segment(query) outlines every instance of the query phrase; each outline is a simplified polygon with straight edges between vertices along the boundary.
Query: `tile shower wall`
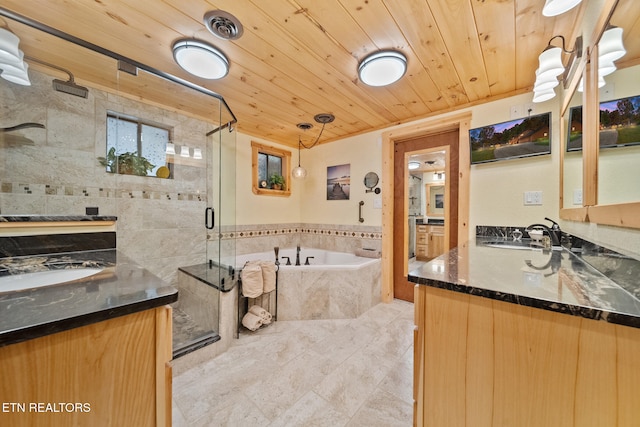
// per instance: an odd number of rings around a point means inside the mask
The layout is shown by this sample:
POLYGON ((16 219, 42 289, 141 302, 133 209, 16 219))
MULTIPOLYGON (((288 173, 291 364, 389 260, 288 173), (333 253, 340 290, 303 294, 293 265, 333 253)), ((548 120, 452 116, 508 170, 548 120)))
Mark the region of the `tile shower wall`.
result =
POLYGON ((0 163, 0 205, 2 214, 63 215, 84 215, 86 206, 98 206, 100 215, 117 215, 117 248, 136 262, 163 278, 174 283, 178 267, 205 261, 206 236, 202 226, 205 207, 206 181, 205 164, 175 165, 173 180, 106 173, 96 158, 106 153, 106 115, 108 110, 123 113, 169 126, 173 129, 173 139, 177 144, 206 149, 206 133, 215 127, 211 124, 170 111, 90 88, 88 100, 53 91, 51 87, 51 77, 31 70, 32 86, 26 88, 10 84, 0 84, 0 127, 7 127, 26 122, 45 124, 45 129, 25 129, 2 136, 0 163))

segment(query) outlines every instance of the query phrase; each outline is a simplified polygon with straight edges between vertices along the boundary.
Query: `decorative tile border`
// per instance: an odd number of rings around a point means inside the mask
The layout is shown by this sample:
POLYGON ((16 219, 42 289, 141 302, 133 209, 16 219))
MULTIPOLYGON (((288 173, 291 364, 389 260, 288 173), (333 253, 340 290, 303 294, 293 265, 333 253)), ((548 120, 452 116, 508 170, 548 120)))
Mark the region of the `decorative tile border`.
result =
POLYGON ((109 188, 66 185, 32 184, 5 182, 0 182, 0 192, 7 194, 42 196, 90 197, 119 198, 138 198, 156 200, 193 201, 200 202, 204 200, 201 192, 191 192, 183 193, 160 191, 134 190, 122 188, 109 188))
POLYGON ((219 230, 219 237, 224 240, 235 239, 247 239, 292 234, 302 234, 339 237, 378 240, 382 239, 381 227, 366 227, 366 231, 363 227, 353 226, 340 226, 338 230, 335 225, 328 225, 312 226, 308 224, 297 224, 293 225, 287 224, 279 225, 248 225, 238 226, 233 230, 219 230))

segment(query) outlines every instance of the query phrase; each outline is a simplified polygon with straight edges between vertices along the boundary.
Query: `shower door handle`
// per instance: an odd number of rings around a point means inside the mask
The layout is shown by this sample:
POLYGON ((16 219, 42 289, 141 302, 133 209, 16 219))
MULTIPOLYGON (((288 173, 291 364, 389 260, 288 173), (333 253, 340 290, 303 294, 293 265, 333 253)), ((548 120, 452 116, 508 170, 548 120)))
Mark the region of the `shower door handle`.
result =
POLYGON ((208 229, 213 229, 215 224, 215 212, 213 208, 209 207, 207 207, 205 211, 205 227, 208 229))

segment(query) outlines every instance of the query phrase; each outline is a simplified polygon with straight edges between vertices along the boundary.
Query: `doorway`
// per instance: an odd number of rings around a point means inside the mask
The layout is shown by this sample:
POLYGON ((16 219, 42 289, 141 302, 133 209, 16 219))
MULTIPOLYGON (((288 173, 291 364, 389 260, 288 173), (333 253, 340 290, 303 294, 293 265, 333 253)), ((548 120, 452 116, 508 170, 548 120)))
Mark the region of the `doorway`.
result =
MULTIPOLYGON (((393 293, 395 298, 413 302, 415 285, 407 280, 409 260, 409 242, 413 237, 410 233, 417 233, 409 225, 410 218, 409 214, 410 196, 408 192, 410 176, 408 165, 409 159, 436 152, 444 152, 445 165, 441 172, 445 178, 444 183, 444 214, 441 218, 444 222, 444 251, 457 246, 458 234, 458 159, 459 129, 455 129, 437 133, 418 136, 408 139, 394 142, 394 163, 393 238, 393 293)), ((426 212, 427 202, 417 219, 426 225, 429 217, 426 212)), ((420 237, 415 239, 419 243, 420 237)), ((423 232, 416 235, 421 236, 423 232)))
POLYGON ((400 228, 394 225, 395 172, 394 163, 395 146, 396 142, 405 141, 436 134, 440 134, 450 131, 458 131, 459 140, 450 147, 458 151, 457 159, 453 159, 453 154, 448 162, 451 167, 455 164, 458 170, 457 177, 457 198, 450 194, 449 199, 457 199, 457 228, 450 224, 449 231, 457 236, 457 241, 453 242, 450 235, 449 247, 459 247, 465 244, 469 239, 469 187, 470 159, 469 132, 472 115, 469 111, 444 117, 434 118, 417 124, 392 130, 382 134, 382 200, 383 204, 382 217, 382 285, 381 296, 383 302, 392 302, 395 297, 394 284, 394 242, 396 234, 402 234, 404 240, 404 222, 400 228))

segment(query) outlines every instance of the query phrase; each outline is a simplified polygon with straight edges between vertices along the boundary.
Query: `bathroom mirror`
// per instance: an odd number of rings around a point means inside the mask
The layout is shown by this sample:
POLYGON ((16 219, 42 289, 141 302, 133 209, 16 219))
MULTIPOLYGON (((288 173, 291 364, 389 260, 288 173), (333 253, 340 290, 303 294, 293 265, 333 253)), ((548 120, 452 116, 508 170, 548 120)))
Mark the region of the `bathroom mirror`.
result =
POLYGON ((367 189, 366 192, 374 192, 378 195, 380 193, 380 189, 375 187, 379 184, 379 179, 378 175, 374 172, 370 172, 365 175, 364 180, 364 184, 367 189))
MULTIPOLYGON (((640 204, 640 192, 637 186, 640 160, 640 151, 637 146, 618 146, 611 148, 600 148, 590 135, 601 135, 605 132, 618 134, 629 131, 600 121, 600 109, 603 102, 640 95, 637 75, 640 71, 637 64, 640 59, 640 27, 636 24, 640 15, 637 3, 632 0, 621 0, 617 2, 607 2, 605 7, 594 6, 586 11, 582 26, 587 51, 592 52, 590 64, 584 69, 583 120, 586 129, 584 137, 588 144, 583 144, 582 154, 583 164, 582 206, 573 203, 573 178, 570 166, 570 152, 562 161, 562 208, 559 217, 566 219, 635 228, 640 228, 640 218, 637 214, 640 204), (624 56, 615 61, 617 71, 605 77, 606 85, 598 89, 598 55, 599 39, 609 24, 623 29, 623 44, 626 51, 624 56)), ((567 127, 570 108, 566 107, 564 119, 567 127)), ((575 101, 572 97, 570 102, 562 103, 566 106, 575 101)), ((566 143, 566 134, 562 139, 566 143)))

